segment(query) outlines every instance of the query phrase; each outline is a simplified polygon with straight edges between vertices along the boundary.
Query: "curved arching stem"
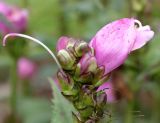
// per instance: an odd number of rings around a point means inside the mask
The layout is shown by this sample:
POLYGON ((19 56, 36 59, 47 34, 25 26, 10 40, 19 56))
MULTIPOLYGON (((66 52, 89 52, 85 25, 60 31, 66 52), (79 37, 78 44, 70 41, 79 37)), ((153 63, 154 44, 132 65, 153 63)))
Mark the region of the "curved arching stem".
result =
POLYGON ((15 36, 24 38, 32 40, 34 42, 38 43, 39 44, 44 48, 45 48, 55 61, 61 71, 63 71, 61 66, 59 62, 53 52, 45 45, 40 41, 39 40, 32 37, 24 34, 14 33, 10 33, 6 35, 3 39, 3 46, 7 45, 6 44, 7 38, 10 37, 15 36))

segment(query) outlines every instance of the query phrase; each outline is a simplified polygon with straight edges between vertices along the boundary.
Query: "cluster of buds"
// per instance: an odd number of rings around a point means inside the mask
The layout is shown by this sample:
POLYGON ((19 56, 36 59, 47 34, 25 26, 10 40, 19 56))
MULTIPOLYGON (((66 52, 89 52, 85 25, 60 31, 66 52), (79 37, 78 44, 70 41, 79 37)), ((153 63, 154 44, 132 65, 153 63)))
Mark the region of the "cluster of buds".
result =
POLYGON ((77 114, 77 120, 79 120, 79 122, 93 123, 97 121, 102 117, 103 117, 104 111, 104 105, 106 104, 107 96, 104 91, 97 92, 98 87, 108 79, 108 76, 104 76, 104 67, 98 67, 96 60, 94 57, 94 49, 90 47, 89 46, 86 42, 70 38, 68 40, 65 48, 58 51, 57 56, 58 59, 64 71, 60 71, 57 73, 57 77, 60 83, 61 87, 61 91, 64 96, 73 103, 74 107, 76 108, 79 113, 79 117, 77 114), (85 66, 81 66, 82 62, 85 62, 85 66))

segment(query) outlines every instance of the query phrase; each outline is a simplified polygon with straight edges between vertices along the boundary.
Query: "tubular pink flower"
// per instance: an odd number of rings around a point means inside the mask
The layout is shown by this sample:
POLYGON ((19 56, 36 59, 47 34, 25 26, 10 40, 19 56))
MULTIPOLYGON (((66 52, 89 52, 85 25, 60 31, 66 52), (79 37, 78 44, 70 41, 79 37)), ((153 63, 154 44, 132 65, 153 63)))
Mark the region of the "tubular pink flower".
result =
POLYGON ((36 65, 30 60, 26 58, 20 58, 18 61, 18 74, 20 78, 24 79, 31 78, 34 74, 36 70, 36 65))
POLYGON ((17 32, 21 32, 25 31, 27 25, 28 11, 26 9, 22 9, 22 10, 13 6, 11 6, 7 4, 3 3, 5 2, 0 2, 0 11, 1 17, 2 15, 4 19, 1 19, 0 22, 0 27, 4 27, 2 28, 0 28, 0 30, 3 36, 4 35, 8 33, 17 32))
POLYGON ((114 91, 113 86, 111 82, 106 82, 100 86, 97 91, 99 91, 104 90, 107 96, 107 102, 110 103, 114 103, 116 100, 114 93, 114 91))
POLYGON ((151 30, 149 26, 142 26, 140 22, 137 20, 128 18, 125 18, 118 20, 111 23, 105 26, 97 32, 97 33, 92 39, 90 43, 90 46, 94 48, 95 51, 95 55, 97 62, 99 66, 105 66, 105 74, 109 73, 110 72, 121 65, 122 64, 123 64, 127 57, 130 53, 132 51, 140 48, 148 42, 154 36, 154 32, 151 30), (139 27, 138 27, 134 24, 138 24, 139 27))

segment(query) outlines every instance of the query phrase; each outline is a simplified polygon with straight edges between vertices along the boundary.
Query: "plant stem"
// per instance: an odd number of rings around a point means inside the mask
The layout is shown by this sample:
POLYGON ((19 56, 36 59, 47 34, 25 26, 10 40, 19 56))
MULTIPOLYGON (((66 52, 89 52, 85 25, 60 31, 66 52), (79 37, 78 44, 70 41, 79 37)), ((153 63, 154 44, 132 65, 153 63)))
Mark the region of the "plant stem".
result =
POLYGON ((129 102, 127 107, 126 110, 125 119, 125 123, 133 123, 133 112, 132 114, 133 107, 133 103, 131 102, 129 102))
POLYGON ((11 77, 10 84, 11 88, 10 101, 12 115, 11 119, 12 123, 16 123, 16 119, 17 109, 17 83, 18 79, 17 72, 17 60, 14 59, 11 67, 11 77))

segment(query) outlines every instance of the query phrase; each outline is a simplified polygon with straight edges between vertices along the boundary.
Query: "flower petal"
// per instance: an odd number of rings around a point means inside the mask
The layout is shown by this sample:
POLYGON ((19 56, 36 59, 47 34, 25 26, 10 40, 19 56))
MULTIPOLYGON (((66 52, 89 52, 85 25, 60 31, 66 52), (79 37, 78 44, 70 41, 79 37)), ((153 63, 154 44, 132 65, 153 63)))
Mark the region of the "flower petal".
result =
POLYGON ((97 91, 104 90, 105 88, 105 92, 107 96, 107 102, 110 103, 114 103, 116 101, 113 89, 113 86, 111 82, 109 81, 110 82, 105 82, 104 84, 99 87, 97 91))
POLYGON ((131 19, 125 18, 113 22, 105 26, 97 32, 97 33, 93 38, 90 43, 90 46, 94 48, 95 50, 95 56, 97 60, 99 66, 105 65, 105 74, 109 73, 110 72, 114 69, 121 65, 125 60, 130 52, 135 40, 136 35, 136 31, 134 25, 134 19, 131 19))
POLYGON ((144 26, 138 29, 137 32, 136 40, 134 45, 132 49, 132 51, 133 51, 142 47, 143 46, 149 41, 153 38, 154 34, 154 33, 150 28, 148 25, 146 26, 144 26))

